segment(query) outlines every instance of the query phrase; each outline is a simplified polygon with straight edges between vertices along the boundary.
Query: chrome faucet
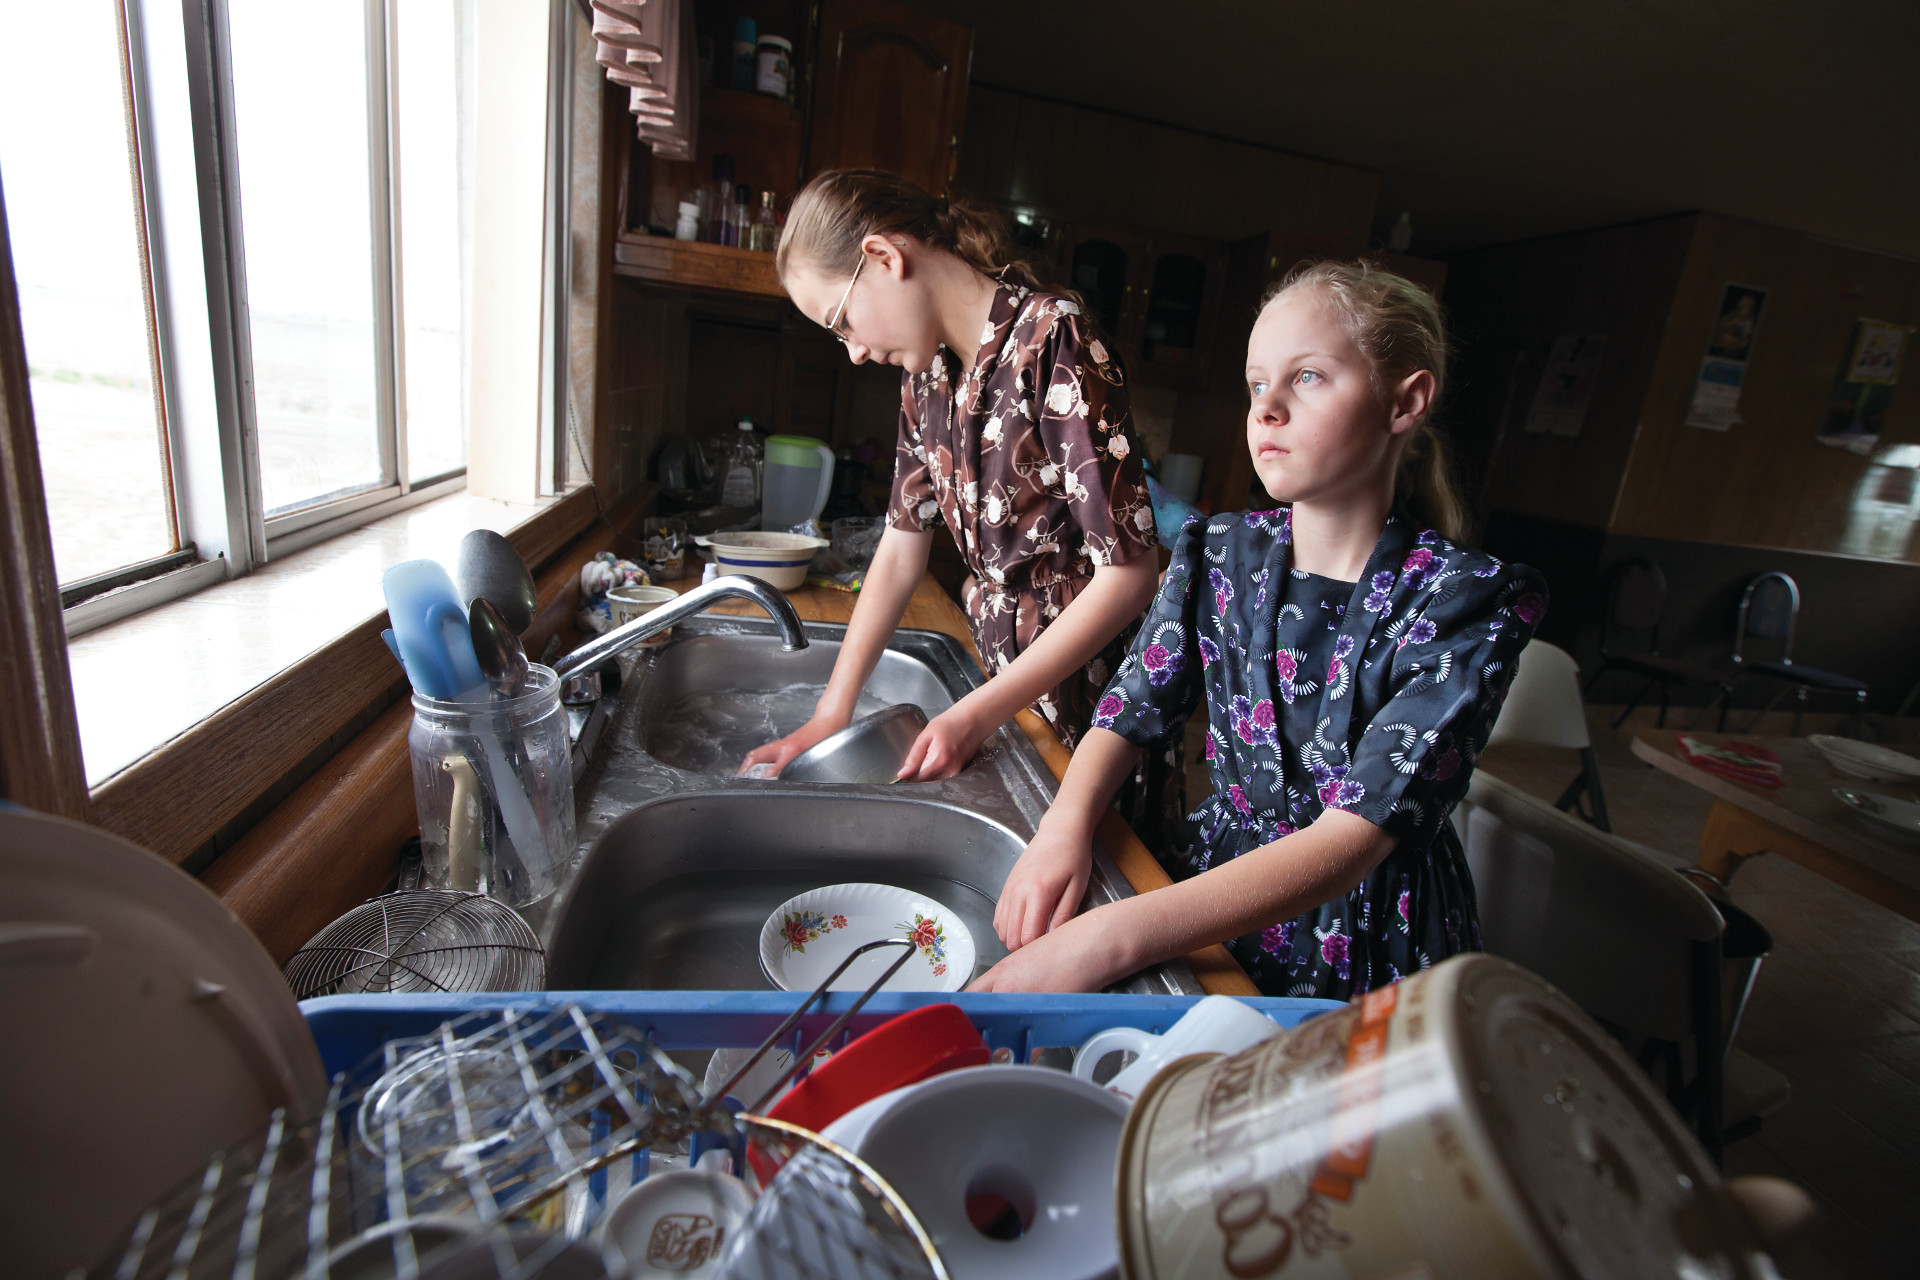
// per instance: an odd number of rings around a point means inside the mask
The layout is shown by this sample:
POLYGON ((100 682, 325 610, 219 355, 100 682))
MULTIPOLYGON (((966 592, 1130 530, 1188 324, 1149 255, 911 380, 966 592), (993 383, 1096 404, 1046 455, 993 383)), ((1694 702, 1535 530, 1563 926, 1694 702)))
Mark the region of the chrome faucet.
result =
POLYGON ((807 648, 809 643, 796 612, 783 593, 757 578, 728 574, 683 593, 676 601, 663 605, 579 647, 556 662, 553 669, 560 681, 598 664, 726 598, 741 598, 759 604, 772 618, 780 632, 784 651, 793 652, 807 648))

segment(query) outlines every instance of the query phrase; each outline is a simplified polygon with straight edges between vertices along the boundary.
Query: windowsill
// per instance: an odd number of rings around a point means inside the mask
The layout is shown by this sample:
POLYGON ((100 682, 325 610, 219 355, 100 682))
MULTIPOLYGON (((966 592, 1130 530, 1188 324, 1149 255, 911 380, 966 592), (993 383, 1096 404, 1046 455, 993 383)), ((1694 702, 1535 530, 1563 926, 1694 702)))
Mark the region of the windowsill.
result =
POLYGON ((392 564, 429 557, 452 568, 461 536, 477 527, 505 533, 561 500, 559 496, 528 504, 511 504, 459 492, 404 510, 275 560, 243 578, 221 583, 70 640, 68 652, 88 785, 93 787, 318 650, 385 611, 381 577, 392 564))

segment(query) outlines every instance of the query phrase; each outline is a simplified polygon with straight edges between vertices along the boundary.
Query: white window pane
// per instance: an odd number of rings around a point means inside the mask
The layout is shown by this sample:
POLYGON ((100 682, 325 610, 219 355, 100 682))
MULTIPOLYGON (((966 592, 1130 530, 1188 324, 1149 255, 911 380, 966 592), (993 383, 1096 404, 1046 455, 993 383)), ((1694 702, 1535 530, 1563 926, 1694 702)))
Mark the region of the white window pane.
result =
POLYGON ((71 5, 0 5, 0 161, 29 367, 29 379, 59 581, 70 583, 176 550, 152 373, 117 25, 111 3, 89 0, 71 5))
POLYGON ((365 11, 361 3, 286 4, 283 0, 231 0, 231 53, 246 280, 265 508, 269 515, 384 482, 378 423, 369 180, 365 11))
POLYGON ((466 316, 470 253, 471 173, 465 152, 471 138, 471 0, 409 0, 398 7, 395 57, 397 92, 400 277, 409 478, 417 482, 464 468, 466 461, 466 316))

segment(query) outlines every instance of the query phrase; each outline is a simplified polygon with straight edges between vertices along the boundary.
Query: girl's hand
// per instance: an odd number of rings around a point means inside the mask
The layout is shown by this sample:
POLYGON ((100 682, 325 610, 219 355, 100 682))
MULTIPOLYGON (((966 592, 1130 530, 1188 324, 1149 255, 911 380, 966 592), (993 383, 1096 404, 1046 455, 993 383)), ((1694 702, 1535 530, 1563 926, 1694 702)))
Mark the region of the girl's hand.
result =
POLYGON ((933 781, 957 774, 969 762, 982 741, 998 726, 979 726, 963 701, 933 719, 914 742, 898 775, 899 781, 933 781))
POLYGON ((1040 828, 1003 885, 994 916, 994 929, 1009 951, 1017 951, 1071 920, 1081 901, 1090 878, 1092 855, 1090 838, 1079 834, 1056 834, 1043 819, 1040 828))
POLYGON ((1021 992, 1098 992, 1136 968, 1124 940, 1124 930, 1116 927, 1111 908, 1103 908, 1071 920, 1006 957, 969 987, 970 991, 1021 992))
POLYGON ((817 712, 797 730, 782 738, 753 749, 743 759, 736 775, 742 775, 756 765, 770 763, 776 766, 776 775, 796 756, 847 725, 848 720, 817 712))

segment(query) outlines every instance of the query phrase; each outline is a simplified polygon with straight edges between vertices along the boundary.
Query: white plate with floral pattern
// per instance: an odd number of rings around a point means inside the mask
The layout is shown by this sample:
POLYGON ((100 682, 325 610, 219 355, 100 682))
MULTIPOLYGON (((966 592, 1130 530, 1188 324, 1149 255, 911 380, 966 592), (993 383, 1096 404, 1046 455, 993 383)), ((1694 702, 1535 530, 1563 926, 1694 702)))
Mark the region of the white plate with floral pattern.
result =
MULTIPOLYGON (((883 990, 953 992, 963 988, 971 976, 977 953, 970 931, 954 910, 928 897, 893 886, 874 883, 851 883, 822 887, 794 897, 772 912, 761 929, 759 944, 762 967, 769 979, 780 989, 812 991, 852 952, 866 943, 893 938, 912 938, 915 951, 885 985, 883 990)), ((900 948, 877 948, 856 959, 833 984, 832 990, 865 990, 900 957, 900 948)))

